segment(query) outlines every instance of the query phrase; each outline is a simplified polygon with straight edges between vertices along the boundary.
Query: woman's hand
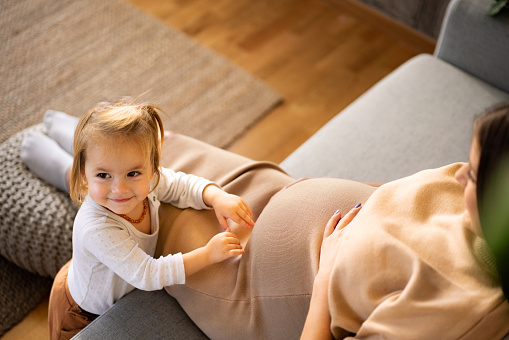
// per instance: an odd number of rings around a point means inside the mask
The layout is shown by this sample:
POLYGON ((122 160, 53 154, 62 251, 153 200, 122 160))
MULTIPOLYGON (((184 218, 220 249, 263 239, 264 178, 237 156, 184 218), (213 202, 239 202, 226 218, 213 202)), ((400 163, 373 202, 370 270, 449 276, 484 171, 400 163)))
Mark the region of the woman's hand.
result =
POLYGON ((342 232, 347 225, 351 222, 361 209, 360 203, 342 218, 339 210, 330 218, 324 230, 323 239, 320 254, 319 269, 314 282, 309 311, 305 323, 301 339, 331 339, 330 326, 331 321, 328 302, 328 290, 330 278, 339 248, 339 244, 342 232))
POLYGON ((343 219, 339 209, 329 220, 324 230, 323 239, 320 254, 319 270, 318 274, 330 276, 339 248, 339 242, 343 229, 351 222, 361 209, 361 205, 359 204, 347 213, 343 219))
POLYGON ((252 228, 254 224, 251 211, 247 204, 239 197, 235 195, 227 193, 215 185, 210 185, 205 188, 203 194, 204 202, 208 205, 214 208, 218 221, 225 231, 230 231, 227 221, 228 218, 240 225, 246 228, 252 228))

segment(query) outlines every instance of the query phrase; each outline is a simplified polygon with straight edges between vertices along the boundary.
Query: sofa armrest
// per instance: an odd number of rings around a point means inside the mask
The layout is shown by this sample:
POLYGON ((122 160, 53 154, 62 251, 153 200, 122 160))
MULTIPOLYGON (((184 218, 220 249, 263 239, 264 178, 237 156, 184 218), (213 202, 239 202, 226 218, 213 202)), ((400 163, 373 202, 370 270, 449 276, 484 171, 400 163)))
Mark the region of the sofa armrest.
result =
POLYGON ((486 16, 494 0, 451 0, 448 7, 435 51, 435 56, 485 81, 490 84, 509 93, 509 9, 504 9, 494 17, 486 16))
POLYGON ((147 292, 136 289, 123 297, 111 308, 76 335, 72 340, 99 340, 106 339, 110 340, 123 339, 163 339, 167 340, 188 339, 204 340, 208 339, 187 315, 176 300, 163 290, 147 292))

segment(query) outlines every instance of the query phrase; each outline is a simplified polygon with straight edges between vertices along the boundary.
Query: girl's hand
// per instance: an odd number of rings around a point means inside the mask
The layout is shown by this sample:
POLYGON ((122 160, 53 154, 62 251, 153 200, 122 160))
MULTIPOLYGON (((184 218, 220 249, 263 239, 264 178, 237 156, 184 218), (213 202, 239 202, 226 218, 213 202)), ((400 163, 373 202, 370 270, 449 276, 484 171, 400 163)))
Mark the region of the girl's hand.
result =
POLYGON ((228 218, 240 225, 246 228, 252 228, 254 224, 251 211, 247 204, 239 197, 235 195, 226 193, 226 192, 214 185, 209 185, 204 189, 203 196, 205 203, 213 207, 215 211, 217 219, 225 231, 230 231, 227 221, 228 218))
POLYGON ((183 258, 186 277, 191 275, 214 263, 220 262, 234 256, 242 255, 244 251, 237 237, 232 232, 224 232, 217 234, 211 238, 207 244, 190 252, 183 254, 183 258))
POLYGON ((233 233, 229 232, 224 232, 215 235, 207 244, 205 247, 210 263, 211 264, 223 261, 231 257, 237 256, 243 254, 244 252, 239 240, 233 233))
POLYGON ((254 224, 251 211, 247 204, 239 197, 235 195, 227 193, 223 191, 223 193, 213 206, 218 220, 225 231, 230 231, 227 221, 228 218, 240 225, 246 228, 252 228, 254 224))

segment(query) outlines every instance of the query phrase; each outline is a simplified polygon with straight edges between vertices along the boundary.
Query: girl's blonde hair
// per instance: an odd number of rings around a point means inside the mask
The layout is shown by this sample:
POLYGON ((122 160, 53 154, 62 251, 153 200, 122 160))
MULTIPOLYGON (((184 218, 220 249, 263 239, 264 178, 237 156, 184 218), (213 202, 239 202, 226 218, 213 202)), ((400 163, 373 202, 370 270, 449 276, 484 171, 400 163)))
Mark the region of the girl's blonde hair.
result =
POLYGON ((147 104, 136 104, 136 99, 123 98, 114 102, 100 102, 83 116, 77 125, 74 137, 74 160, 72 168, 70 184, 70 194, 73 201, 79 205, 83 202, 88 190, 87 184, 84 180, 86 158, 86 151, 89 147, 106 139, 110 140, 114 139, 118 140, 119 145, 126 142, 133 142, 140 146, 150 158, 156 180, 155 188, 159 182, 161 174, 160 157, 164 139, 164 128, 158 111, 162 111, 155 106, 147 104))

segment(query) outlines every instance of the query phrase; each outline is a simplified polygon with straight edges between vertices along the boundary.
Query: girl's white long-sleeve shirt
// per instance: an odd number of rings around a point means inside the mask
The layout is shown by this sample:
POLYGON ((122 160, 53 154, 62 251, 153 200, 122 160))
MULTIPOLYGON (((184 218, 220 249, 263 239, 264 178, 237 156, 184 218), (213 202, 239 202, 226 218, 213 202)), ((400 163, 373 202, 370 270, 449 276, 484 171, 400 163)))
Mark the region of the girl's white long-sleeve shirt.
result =
POLYGON ((73 237, 73 256, 68 275, 68 284, 71 295, 81 308, 95 314, 102 314, 124 295, 136 288, 144 290, 157 290, 170 285, 185 283, 185 273, 183 259, 181 253, 158 258, 154 258, 159 230, 159 219, 158 210, 161 202, 169 203, 179 208, 209 209, 203 200, 203 191, 206 186, 213 183, 203 178, 163 168, 163 174, 157 187, 148 195, 151 223, 151 235, 140 232, 129 222, 98 204, 88 195, 79 210, 74 222, 73 237))

